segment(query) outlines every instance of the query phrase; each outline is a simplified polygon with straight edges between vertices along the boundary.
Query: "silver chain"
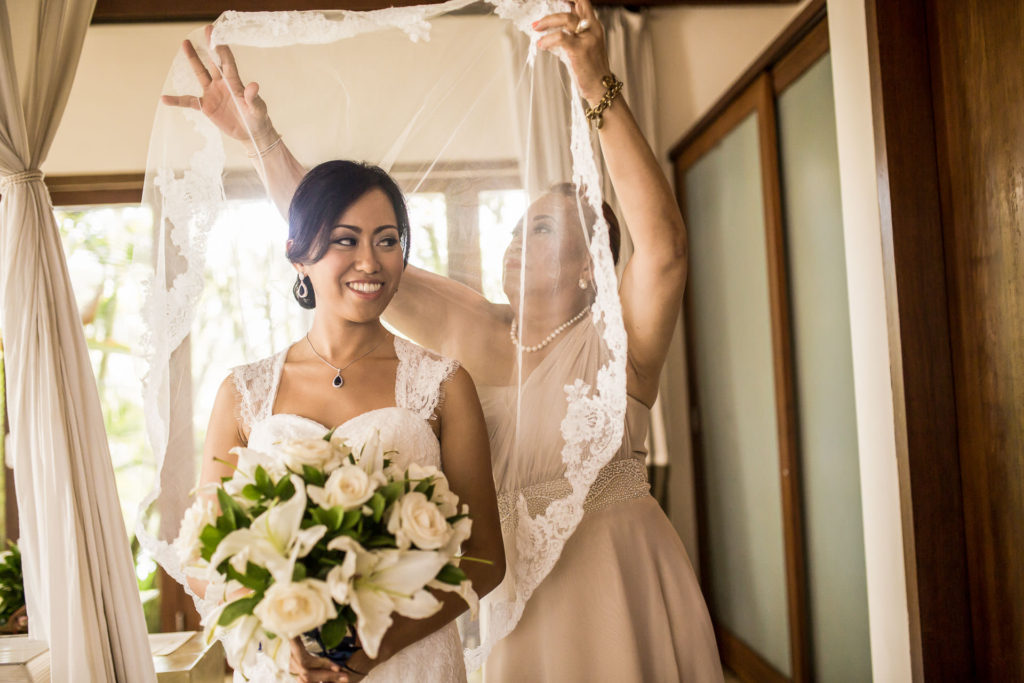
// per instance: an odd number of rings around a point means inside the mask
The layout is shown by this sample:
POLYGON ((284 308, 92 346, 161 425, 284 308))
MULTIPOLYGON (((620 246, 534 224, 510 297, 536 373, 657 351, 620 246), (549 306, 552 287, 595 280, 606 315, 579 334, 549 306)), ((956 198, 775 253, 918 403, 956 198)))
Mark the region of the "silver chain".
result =
POLYGON ((314 355, 322 361, 327 366, 336 371, 336 375, 332 382, 333 388, 340 388, 345 384, 341 374, 346 369, 367 356, 379 347, 390 335, 385 334, 385 337, 367 351, 344 366, 339 368, 331 363, 316 351, 307 333, 305 337, 308 345, 314 355))

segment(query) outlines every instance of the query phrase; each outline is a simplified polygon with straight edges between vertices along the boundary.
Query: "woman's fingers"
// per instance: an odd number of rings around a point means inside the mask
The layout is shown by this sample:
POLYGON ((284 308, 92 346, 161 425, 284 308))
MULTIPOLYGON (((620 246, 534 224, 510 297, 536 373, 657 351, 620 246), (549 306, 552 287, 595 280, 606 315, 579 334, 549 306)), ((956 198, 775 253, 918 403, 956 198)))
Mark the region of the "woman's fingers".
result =
POLYGON ((541 37, 537 42, 538 49, 550 51, 559 48, 566 48, 573 37, 560 31, 551 33, 541 37))
POLYGON ((205 89, 212 81, 212 77, 199 57, 191 41, 187 40, 183 42, 182 49, 201 87, 205 89))
POLYGON ((201 111, 201 98, 190 95, 177 96, 171 95, 161 95, 161 102, 166 105, 184 108, 189 108, 201 111))
POLYGON ((229 47, 225 45, 218 45, 215 49, 220 61, 220 68, 224 78, 234 96, 241 97, 245 89, 241 81, 233 54, 229 47))
POLYGON ((597 17, 590 0, 570 0, 574 6, 575 12, 581 19, 585 19, 592 25, 594 24, 597 17))
POLYGON ((545 16, 532 24, 532 28, 539 32, 558 29, 570 32, 574 32, 579 24, 580 17, 573 13, 558 13, 545 16))
POLYGON ((337 672, 327 669, 298 669, 296 672, 296 678, 302 683, 348 683, 348 675, 343 672, 337 672))

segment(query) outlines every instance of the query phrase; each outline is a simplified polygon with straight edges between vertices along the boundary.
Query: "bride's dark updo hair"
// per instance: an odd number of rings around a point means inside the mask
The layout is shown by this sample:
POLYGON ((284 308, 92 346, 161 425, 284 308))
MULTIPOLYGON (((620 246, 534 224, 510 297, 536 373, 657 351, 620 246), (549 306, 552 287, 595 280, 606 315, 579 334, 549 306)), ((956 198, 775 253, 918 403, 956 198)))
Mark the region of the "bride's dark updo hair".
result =
MULTIPOLYGON (((288 259, 294 263, 315 263, 326 253, 334 223, 350 206, 372 189, 377 188, 383 191, 390 201, 395 213, 404 263, 409 263, 410 227, 408 213, 403 194, 397 184, 387 172, 375 165, 345 160, 334 160, 319 164, 308 172, 299 184, 293 196, 289 209, 289 246, 286 252, 288 259)), ((301 307, 315 308, 315 296, 308 277, 297 280, 292 291, 301 307), (301 283, 305 285, 306 296, 299 296, 301 283)))

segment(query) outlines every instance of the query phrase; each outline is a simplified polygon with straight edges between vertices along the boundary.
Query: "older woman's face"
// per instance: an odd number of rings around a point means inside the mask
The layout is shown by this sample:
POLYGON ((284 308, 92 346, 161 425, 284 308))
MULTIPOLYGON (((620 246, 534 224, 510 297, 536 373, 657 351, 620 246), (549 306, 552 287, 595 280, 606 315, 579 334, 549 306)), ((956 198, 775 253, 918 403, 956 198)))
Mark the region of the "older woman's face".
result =
POLYGON ((520 296, 520 282, 523 281, 526 295, 554 296, 576 287, 589 261, 583 226, 574 199, 559 193, 544 194, 532 204, 514 231, 512 240, 505 252, 503 278, 504 290, 510 301, 520 296))

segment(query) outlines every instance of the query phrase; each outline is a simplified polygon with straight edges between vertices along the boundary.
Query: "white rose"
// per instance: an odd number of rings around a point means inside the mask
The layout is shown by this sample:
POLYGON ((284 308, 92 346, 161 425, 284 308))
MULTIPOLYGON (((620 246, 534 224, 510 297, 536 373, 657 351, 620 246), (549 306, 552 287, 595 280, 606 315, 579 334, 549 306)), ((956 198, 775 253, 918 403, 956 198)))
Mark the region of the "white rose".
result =
POLYGON ((411 492, 401 497, 394 505, 388 523, 388 531, 396 536, 398 547, 404 549, 409 548, 410 542, 421 549, 428 550, 438 549, 446 545, 452 534, 452 529, 439 509, 423 493, 411 492))
POLYGON ((216 511, 212 501, 200 497, 185 512, 180 526, 178 535, 173 544, 175 551, 183 564, 189 564, 199 559, 200 555, 200 534, 207 524, 213 524, 216 516, 216 511))
POLYGON ((378 487, 387 482, 382 474, 378 473, 369 474, 358 466, 347 464, 335 469, 328 478, 323 487, 307 486, 308 497, 318 505, 325 508, 340 506, 350 509, 357 508, 370 499, 378 487))
POLYGON ((306 579, 302 581, 290 583, 276 583, 271 586, 253 612, 267 630, 284 639, 291 639, 305 632, 317 628, 338 615, 326 582, 314 579, 306 579))
POLYGON ((459 497, 450 490, 448 480, 440 470, 433 466, 422 466, 412 462, 406 471, 409 478, 416 481, 432 477, 434 489, 431 498, 432 502, 438 505, 442 515, 446 518, 457 514, 459 497))
POLYGON ((342 457, 339 451, 331 443, 320 438, 313 439, 298 439, 281 442, 278 446, 286 466, 295 473, 302 473, 304 466, 309 466, 321 471, 327 471, 340 464, 342 457))

